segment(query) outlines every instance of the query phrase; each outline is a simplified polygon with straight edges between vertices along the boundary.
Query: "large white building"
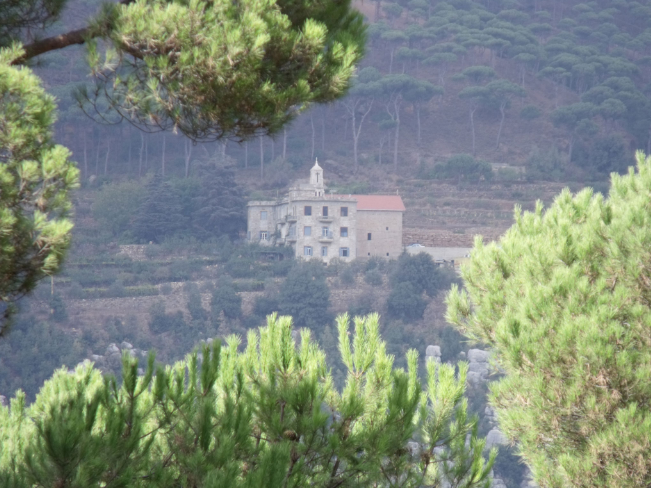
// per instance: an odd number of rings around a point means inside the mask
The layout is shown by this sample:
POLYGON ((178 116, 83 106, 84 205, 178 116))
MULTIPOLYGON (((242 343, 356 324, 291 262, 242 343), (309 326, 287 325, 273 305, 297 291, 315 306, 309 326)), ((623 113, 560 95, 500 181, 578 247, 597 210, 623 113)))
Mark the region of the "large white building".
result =
POLYGON ((334 257, 347 261, 357 258, 380 257, 396 258, 402 251, 402 221, 405 208, 400 195, 335 195, 326 193, 323 170, 316 162, 310 173, 309 182, 297 182, 283 198, 276 201, 252 201, 248 203, 247 236, 248 241, 271 246, 292 246, 297 258, 307 259, 318 257, 327 263, 334 257))

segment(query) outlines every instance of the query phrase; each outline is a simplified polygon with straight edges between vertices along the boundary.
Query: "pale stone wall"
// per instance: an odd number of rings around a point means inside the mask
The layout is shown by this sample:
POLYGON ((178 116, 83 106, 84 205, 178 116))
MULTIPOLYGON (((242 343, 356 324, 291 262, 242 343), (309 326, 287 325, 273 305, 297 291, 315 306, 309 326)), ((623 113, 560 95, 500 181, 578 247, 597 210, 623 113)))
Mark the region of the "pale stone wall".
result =
POLYGON ((327 263, 334 258, 350 261, 356 257, 356 200, 334 200, 319 198, 303 199, 289 202, 290 212, 296 210, 296 229, 295 256, 300 259, 320 258, 327 263), (340 251, 343 247, 349 247, 349 257, 339 257, 340 251), (348 237, 341 237, 341 227, 348 227, 348 237), (341 207, 348 207, 348 216, 341 217, 341 207), (305 215, 305 206, 312 206, 312 215, 305 215), (305 255, 305 246, 312 247, 312 256, 305 255), (305 236, 305 227, 311 227, 311 235, 305 236), (328 214, 326 218, 323 214, 323 207, 328 207, 328 214), (323 247, 327 248, 327 256, 322 256, 323 247))
POLYGON ((402 252, 402 212, 398 211, 360 210, 357 213, 357 256, 361 258, 377 257, 392 258, 397 258, 402 252), (371 240, 367 239, 370 232, 371 240))

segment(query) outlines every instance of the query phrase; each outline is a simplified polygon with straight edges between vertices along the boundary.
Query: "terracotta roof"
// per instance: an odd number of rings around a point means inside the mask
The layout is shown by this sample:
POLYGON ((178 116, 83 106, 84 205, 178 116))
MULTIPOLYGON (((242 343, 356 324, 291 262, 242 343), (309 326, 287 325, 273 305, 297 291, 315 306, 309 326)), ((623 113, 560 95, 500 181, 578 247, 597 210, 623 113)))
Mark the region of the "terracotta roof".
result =
POLYGON ((399 211, 406 211, 405 207, 401 198, 399 195, 352 195, 351 197, 357 199, 357 210, 376 210, 399 211))

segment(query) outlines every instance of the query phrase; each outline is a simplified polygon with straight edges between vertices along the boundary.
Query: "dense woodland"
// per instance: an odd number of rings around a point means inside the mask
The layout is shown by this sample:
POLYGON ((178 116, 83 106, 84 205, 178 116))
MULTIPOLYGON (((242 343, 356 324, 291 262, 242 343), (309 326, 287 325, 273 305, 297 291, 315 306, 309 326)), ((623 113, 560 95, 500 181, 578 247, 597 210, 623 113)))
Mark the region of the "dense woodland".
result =
MULTIPOLYGON (((196 145, 174 133, 144 134, 125 123, 114 125, 89 124, 74 96, 86 78, 83 47, 50 53, 39 59, 41 73, 60 103, 59 139, 72 149, 85 181, 91 176, 142 178, 149 172, 170 176, 192 176, 195 162, 223 155, 231 156, 238 167, 270 176, 269 189, 289 180, 278 173, 292 174, 294 168, 304 166, 316 156, 346 163, 354 173, 359 165, 379 165, 387 171, 418 175, 423 178, 486 177, 484 162, 527 167, 527 178, 590 181, 606 178, 610 171, 623 171, 630 163, 634 149, 651 149, 651 125, 649 105, 651 74, 649 19, 651 6, 644 2, 470 1, 445 2, 412 0, 394 3, 378 1, 359 5, 367 15, 369 44, 354 87, 344 100, 308 110, 287 128, 270 137, 245 143, 227 142, 196 145), (455 154, 471 154, 477 161, 455 164, 457 174, 444 165, 455 154)), ((66 17, 66 26, 74 26, 75 18, 93 10, 94 4, 81 2, 66 17)), ((105 113, 102 121, 116 122, 105 113)), ((100 118, 88 105, 85 110, 100 118)))

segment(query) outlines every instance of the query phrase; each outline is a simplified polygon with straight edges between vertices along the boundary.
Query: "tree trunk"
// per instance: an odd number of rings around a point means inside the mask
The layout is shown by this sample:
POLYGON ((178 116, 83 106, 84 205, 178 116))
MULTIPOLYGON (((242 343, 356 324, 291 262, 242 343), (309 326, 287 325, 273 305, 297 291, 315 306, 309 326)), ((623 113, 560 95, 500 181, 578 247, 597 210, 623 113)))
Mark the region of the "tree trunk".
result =
POLYGON ((397 174, 398 170, 398 150, 399 138, 400 120, 399 111, 400 107, 399 100, 400 96, 397 96, 394 102, 395 114, 395 119, 396 125, 394 143, 394 170, 397 174))
POLYGON ((260 176, 262 180, 264 177, 264 150, 263 143, 263 139, 262 135, 259 139, 260 143, 260 176))
POLYGON ((471 107, 469 111, 471 127, 472 139, 472 152, 473 158, 476 154, 476 149, 475 132, 474 119, 474 115, 476 108, 471 107))
POLYGON ((271 161, 272 163, 275 159, 275 141, 273 137, 272 136, 270 143, 271 141, 271 161))
POLYGON ((165 177, 165 169, 166 171, 165 164, 165 154, 166 138, 164 134, 163 135, 162 154, 162 158, 161 162, 162 168, 162 176, 165 177))
POLYGON ((390 59, 389 74, 392 74, 392 69, 394 54, 394 47, 392 47, 390 51, 390 59))
POLYGON ((189 178, 191 160, 192 148, 192 143, 187 137, 184 141, 185 168, 185 178, 189 178))
POLYGON ((132 153, 132 146, 131 135, 129 132, 128 137, 128 142, 129 140, 128 149, 128 173, 132 172, 131 171, 132 153))
POLYGON ((418 102, 416 105, 415 103, 415 110, 417 117, 417 145, 419 149, 421 146, 421 125, 420 110, 421 106, 418 102))
POLYGON ((145 170, 148 170, 148 138, 145 138, 145 170))
POLYGON ((501 118, 499 127, 498 132, 496 144, 496 149, 500 148, 499 147, 502 130, 505 117, 505 106, 501 103, 500 108, 501 118))
POLYGON ((575 137, 572 135, 570 138, 569 145, 568 164, 571 163, 573 154, 573 149, 575 141, 575 137))
POLYGON ((245 169, 248 169, 248 141, 245 141, 244 144, 245 162, 245 169))
POLYGON ((325 135, 326 119, 327 115, 328 105, 324 105, 322 108, 322 114, 321 139, 322 153, 325 154, 325 135))
POLYGON ((98 142, 96 154, 96 159, 95 172, 95 176, 98 176, 99 172, 99 158, 100 146, 101 142, 99 140, 98 142))
POLYGON ((104 169, 104 173, 105 177, 107 175, 108 167, 108 162, 110 151, 110 139, 107 138, 107 150, 105 158, 104 169))
POLYGON ((87 147, 87 134, 85 130, 84 131, 84 148, 83 152, 84 156, 84 178, 88 179, 88 168, 87 147))
POLYGON ((138 176, 141 177, 142 171, 143 155, 145 142, 144 141, 144 137, 142 132, 140 133, 141 141, 141 145, 139 155, 139 163, 138 176))
POLYGON ((283 150, 282 155, 283 161, 286 161, 286 157, 287 139, 287 130, 285 127, 283 130, 283 150))
POLYGON ((311 161, 314 161, 315 157, 315 130, 313 116, 311 113, 310 117, 311 127, 311 136, 312 134, 311 141, 311 161))

